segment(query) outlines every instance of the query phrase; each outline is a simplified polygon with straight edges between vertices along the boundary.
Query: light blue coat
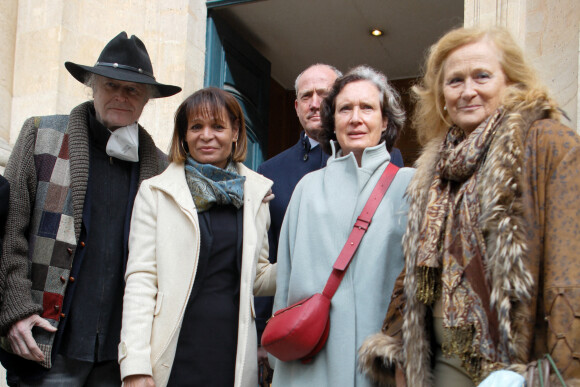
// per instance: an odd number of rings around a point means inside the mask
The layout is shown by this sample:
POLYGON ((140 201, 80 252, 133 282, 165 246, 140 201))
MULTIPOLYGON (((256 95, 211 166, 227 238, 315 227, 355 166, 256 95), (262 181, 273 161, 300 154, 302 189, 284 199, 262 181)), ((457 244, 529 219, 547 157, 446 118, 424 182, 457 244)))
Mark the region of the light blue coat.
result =
MULTIPOLYGON (((371 386, 369 380, 357 370, 357 351, 366 337, 380 330, 388 307, 395 280, 403 268, 404 262, 401 241, 406 225, 407 204, 403 194, 414 172, 412 168, 401 168, 378 208, 345 276, 332 300, 330 315, 330 335, 325 347, 310 364, 304 365, 298 361, 288 362, 276 361, 273 386, 371 386)), ((390 160, 390 156, 384 144, 365 149, 359 168, 353 153, 343 157, 340 152, 330 158, 326 168, 308 174, 298 184, 293 194, 281 229, 278 254, 277 290, 274 303, 274 311, 285 307, 322 290, 330 274, 334 263, 374 187, 390 160)))

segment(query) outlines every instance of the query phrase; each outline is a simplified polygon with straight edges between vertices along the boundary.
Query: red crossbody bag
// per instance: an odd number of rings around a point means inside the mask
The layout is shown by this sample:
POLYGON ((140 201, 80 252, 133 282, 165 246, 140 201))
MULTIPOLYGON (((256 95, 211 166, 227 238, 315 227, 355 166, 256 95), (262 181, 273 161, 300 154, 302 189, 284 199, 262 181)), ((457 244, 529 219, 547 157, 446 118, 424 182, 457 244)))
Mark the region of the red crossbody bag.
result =
POLYGON ((350 263, 368 227, 375 212, 399 169, 395 164, 389 163, 372 192, 362 212, 355 223, 348 239, 338 257, 329 278, 323 291, 276 312, 268 321, 262 336, 262 346, 275 357, 283 361, 301 360, 305 364, 310 362, 315 355, 323 348, 328 338, 330 326, 329 311, 332 298, 341 282, 350 263))

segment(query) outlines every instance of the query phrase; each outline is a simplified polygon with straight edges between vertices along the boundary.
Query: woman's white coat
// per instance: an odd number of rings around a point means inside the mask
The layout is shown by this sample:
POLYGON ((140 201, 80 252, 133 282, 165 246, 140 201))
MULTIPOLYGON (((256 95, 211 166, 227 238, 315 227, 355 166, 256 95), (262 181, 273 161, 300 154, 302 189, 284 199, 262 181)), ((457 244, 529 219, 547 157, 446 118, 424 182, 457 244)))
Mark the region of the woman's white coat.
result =
MULTIPOLYGON (((121 340, 119 347, 119 360, 122 378, 131 375, 152 375, 158 387, 167 385, 174 358, 179 334, 184 313, 194 281, 198 263, 200 239, 198 218, 192 197, 185 179, 184 165, 172 163, 162 174, 143 182, 140 188, 134 205, 129 242, 129 257, 127 265, 121 340)), ((253 295, 273 295, 275 289, 276 265, 271 265, 268 260, 268 243, 267 232, 270 222, 268 205, 261 202, 273 183, 238 162, 238 172, 247 179, 244 184, 243 228, 243 246, 240 291, 239 322, 235 377, 235 386, 257 386, 257 343, 253 295)))

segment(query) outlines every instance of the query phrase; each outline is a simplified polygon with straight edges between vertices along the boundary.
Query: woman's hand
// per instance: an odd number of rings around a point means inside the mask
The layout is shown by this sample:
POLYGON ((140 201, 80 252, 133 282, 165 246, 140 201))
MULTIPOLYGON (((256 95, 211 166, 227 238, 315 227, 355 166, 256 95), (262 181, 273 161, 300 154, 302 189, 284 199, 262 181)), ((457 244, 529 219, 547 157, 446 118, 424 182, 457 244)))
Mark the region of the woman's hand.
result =
POLYGON ((148 375, 132 375, 125 377, 123 380, 123 386, 128 387, 155 387, 155 383, 152 377, 148 375))
POLYGON ((398 366, 397 365, 395 372, 396 387, 406 387, 406 383, 405 372, 398 366))
POLYGON ((262 201, 263 203, 267 203, 272 200, 273 200, 275 196, 272 191, 272 189, 269 189, 269 190, 266 194, 262 201))

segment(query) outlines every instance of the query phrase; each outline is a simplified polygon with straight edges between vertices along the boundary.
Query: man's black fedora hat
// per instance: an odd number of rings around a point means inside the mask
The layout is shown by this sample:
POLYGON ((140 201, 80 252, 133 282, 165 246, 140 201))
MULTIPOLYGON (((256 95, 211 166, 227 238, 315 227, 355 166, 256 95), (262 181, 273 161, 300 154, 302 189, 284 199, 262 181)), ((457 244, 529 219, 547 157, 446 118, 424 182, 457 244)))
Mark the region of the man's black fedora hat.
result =
POLYGON ((150 58, 144 44, 139 38, 134 35, 129 38, 124 30, 114 38, 105 46, 96 63, 93 67, 89 66, 80 65, 70 62, 65 62, 65 66, 74 78, 81 82, 86 84, 89 73, 92 73, 113 79, 130 82, 152 85, 157 92, 151 98, 167 97, 175 94, 181 91, 181 87, 158 83, 155 79, 150 58))

